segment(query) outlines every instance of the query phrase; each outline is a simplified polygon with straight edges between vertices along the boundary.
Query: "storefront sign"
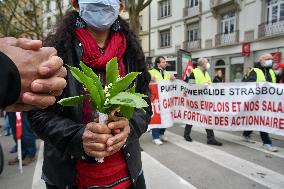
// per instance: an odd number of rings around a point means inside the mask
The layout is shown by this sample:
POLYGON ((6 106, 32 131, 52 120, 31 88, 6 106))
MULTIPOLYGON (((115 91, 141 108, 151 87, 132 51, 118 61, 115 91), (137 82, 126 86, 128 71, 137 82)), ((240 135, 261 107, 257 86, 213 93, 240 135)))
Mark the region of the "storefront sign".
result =
POLYGON ((250 55, 250 43, 243 43, 242 48, 242 56, 247 57, 251 56, 250 55))
POLYGON ((159 112, 161 124, 150 125, 150 128, 167 128, 172 126, 175 124, 190 124, 198 127, 202 127, 210 129, 214 129, 232 131, 237 131, 250 130, 266 132, 284 136, 284 101, 283 97, 284 93, 284 84, 262 83, 216 83, 208 85, 192 85, 180 80, 176 80, 174 81, 159 81, 157 86, 158 88, 158 96, 155 96, 155 99, 159 99, 159 112))

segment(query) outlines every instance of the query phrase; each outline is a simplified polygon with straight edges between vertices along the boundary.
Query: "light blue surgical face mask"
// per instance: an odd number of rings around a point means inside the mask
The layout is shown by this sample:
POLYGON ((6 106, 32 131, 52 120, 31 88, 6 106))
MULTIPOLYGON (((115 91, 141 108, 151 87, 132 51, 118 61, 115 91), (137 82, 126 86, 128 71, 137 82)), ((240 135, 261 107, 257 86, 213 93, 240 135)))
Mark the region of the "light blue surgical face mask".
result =
POLYGON ((264 66, 267 67, 272 67, 273 65, 273 60, 266 60, 264 66))
POLYGON ((120 4, 119 0, 79 0, 79 7, 80 9, 79 14, 82 19, 86 22, 89 27, 102 31, 108 30, 112 25, 118 17, 119 13, 120 4))

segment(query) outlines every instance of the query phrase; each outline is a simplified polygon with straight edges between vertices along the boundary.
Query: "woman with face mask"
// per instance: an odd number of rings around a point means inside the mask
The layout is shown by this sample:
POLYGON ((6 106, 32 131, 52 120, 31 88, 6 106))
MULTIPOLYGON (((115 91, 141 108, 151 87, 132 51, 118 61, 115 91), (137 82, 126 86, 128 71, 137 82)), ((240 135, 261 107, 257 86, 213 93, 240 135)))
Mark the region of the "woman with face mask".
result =
MULTIPOLYGON (((55 105, 46 110, 34 111, 30 113, 30 117, 33 129, 38 136, 45 141, 43 172, 42 177, 46 183, 48 189, 59 189, 74 188, 85 189, 89 188, 146 189, 142 168, 139 138, 146 130, 152 114, 151 106, 144 111, 136 110, 130 120, 124 119, 117 120, 110 118, 108 125, 99 124, 92 119, 93 112, 87 99, 81 104, 73 108, 62 107, 55 105), (94 158, 104 158, 104 163, 97 163, 94 158)), ((127 23, 119 17, 119 12, 124 8, 119 0, 72 0, 72 4, 75 10, 67 13, 57 27, 55 32, 47 37, 45 46, 54 46, 57 50, 59 56, 63 59, 65 64, 78 67, 81 60, 104 79, 107 62, 116 56, 119 64, 119 71, 121 76, 134 71, 142 72, 135 81, 136 88, 139 93, 149 94, 148 86, 150 79, 146 66, 144 54, 136 36, 131 32, 127 23)), ((69 72, 67 79, 68 85, 60 98, 84 94, 84 89, 69 72)))

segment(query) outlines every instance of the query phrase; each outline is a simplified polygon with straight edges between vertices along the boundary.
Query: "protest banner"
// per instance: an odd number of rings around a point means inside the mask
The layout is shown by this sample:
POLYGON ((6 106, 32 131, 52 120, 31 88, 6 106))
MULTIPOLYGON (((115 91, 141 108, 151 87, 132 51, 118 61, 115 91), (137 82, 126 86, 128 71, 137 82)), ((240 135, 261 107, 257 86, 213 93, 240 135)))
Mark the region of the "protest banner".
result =
POLYGON ((167 128, 172 126, 175 124, 191 124, 195 126, 211 129, 234 131, 241 131, 245 130, 260 131, 271 133, 284 136, 284 84, 262 83, 216 83, 208 85, 192 85, 180 80, 176 80, 174 81, 160 81, 156 84, 158 91, 158 96, 156 95, 155 100, 159 99, 159 113, 161 120, 161 124, 150 124, 148 128, 167 128))

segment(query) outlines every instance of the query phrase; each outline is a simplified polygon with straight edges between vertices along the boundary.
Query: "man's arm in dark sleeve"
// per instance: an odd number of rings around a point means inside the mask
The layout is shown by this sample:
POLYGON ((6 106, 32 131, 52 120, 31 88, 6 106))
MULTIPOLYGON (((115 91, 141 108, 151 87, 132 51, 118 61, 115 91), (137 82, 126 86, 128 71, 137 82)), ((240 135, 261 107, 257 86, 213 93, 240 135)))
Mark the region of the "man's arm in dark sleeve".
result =
POLYGON ((0 68, 1 66, 0 75, 0 109, 1 109, 16 102, 20 95, 21 83, 19 72, 16 66, 12 60, 7 56, 4 53, 0 52, 0 68))
POLYGON ((83 145, 82 137, 85 129, 85 125, 75 123, 75 122, 68 118, 61 116, 53 110, 55 105, 45 110, 36 110, 29 112, 29 117, 33 131, 43 140, 51 144, 60 151, 68 155, 72 155, 77 159, 82 159, 82 156, 86 157, 85 150, 84 152, 83 145))

